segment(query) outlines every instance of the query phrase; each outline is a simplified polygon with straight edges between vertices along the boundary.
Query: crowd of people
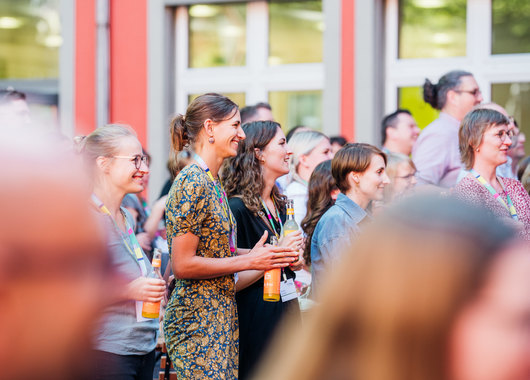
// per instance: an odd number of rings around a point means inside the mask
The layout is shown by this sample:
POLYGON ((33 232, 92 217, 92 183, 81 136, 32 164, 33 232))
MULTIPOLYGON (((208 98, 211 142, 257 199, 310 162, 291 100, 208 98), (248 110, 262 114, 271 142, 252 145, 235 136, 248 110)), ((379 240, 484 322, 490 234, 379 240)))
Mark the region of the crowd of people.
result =
MULTIPOLYGON (((241 108, 226 96, 210 92, 193 99, 184 114, 175 115, 169 126, 171 150, 168 165, 171 177, 157 200, 147 201, 142 195, 148 186, 150 158, 130 125, 108 124, 73 140, 53 135, 24 147, 28 133, 5 134, 0 155, 9 158, 2 208, 8 213, 0 230, 0 296, 6 295, 4 305, 15 312, 0 327, 21 326, 16 338, 8 328, 0 337, 0 362, 20 364, 19 355, 46 350, 44 342, 64 326, 64 341, 57 337, 45 356, 20 370, 7 368, 8 378, 25 378, 40 368, 40 377, 62 379, 153 379, 159 343, 165 344, 178 379, 406 379, 505 380, 530 378, 530 301, 525 292, 530 284, 530 159, 525 158, 525 138, 514 119, 500 105, 483 102, 477 83, 470 72, 452 70, 435 84, 425 80, 424 99, 441 114, 421 132, 410 111, 401 108, 382 119, 382 145, 352 142, 299 125, 289 129, 274 121, 273 111, 267 102, 241 108), (51 320, 55 295, 42 293, 46 289, 66 298, 57 300, 58 318, 48 333, 25 329, 34 319, 32 308, 15 303, 16 292, 25 297, 23 282, 32 276, 42 280, 38 315, 51 320), (265 271, 280 270, 280 298, 276 303, 264 299, 265 271), (142 312, 145 303, 162 305, 160 317, 152 318, 142 312), (46 270, 56 264, 64 276, 46 280, 46 270), (162 252, 161 272, 154 269, 154 252, 162 252), (297 232, 285 231, 287 217, 300 227, 297 232), (33 193, 36 178, 43 189, 33 193), (56 289, 60 286, 70 286, 73 293, 56 289), (36 231, 26 240, 21 231, 36 231), (21 344, 10 346, 9 336, 21 344), (71 300, 74 311, 62 303, 71 300), (23 271, 11 269, 22 264, 23 271)), ((30 122, 6 111, 14 101, 20 110, 23 94, 10 90, 0 95, 1 122, 28 131, 30 122)))

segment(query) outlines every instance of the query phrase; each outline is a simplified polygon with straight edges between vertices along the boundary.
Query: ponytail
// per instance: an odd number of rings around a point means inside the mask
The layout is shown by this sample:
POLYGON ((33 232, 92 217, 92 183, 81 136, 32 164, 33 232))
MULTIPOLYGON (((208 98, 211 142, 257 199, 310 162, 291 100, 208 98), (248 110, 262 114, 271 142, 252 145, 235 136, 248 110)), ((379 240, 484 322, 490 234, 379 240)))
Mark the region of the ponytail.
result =
POLYGON ((432 106, 433 108, 438 109, 438 103, 437 94, 438 92, 437 85, 433 84, 429 79, 426 79, 424 84, 423 87, 423 95, 424 101, 432 106))
POLYGON ((173 152, 177 153, 183 150, 189 143, 189 139, 185 121, 184 115, 179 114, 170 121, 170 127, 171 147, 173 152))

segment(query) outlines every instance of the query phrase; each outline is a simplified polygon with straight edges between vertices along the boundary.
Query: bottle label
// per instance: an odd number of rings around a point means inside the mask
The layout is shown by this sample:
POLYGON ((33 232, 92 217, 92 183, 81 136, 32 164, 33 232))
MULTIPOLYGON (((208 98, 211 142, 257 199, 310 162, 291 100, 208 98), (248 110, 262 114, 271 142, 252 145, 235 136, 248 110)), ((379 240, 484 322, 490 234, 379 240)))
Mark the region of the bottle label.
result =
POLYGON ((294 215, 294 208, 288 208, 286 214, 289 215, 294 215))
POLYGON ((265 272, 264 277, 264 294, 280 294, 280 285, 281 269, 273 269, 265 272))
POLYGON ((142 312, 142 316, 146 318, 158 318, 159 314, 160 306, 160 302, 153 303, 151 302, 144 302, 143 305, 142 312))
POLYGON ((284 236, 286 236, 294 232, 296 232, 299 230, 284 230, 284 236))
POLYGON ((153 258, 152 262, 152 266, 155 267, 160 268, 161 266, 161 259, 159 259, 153 258))

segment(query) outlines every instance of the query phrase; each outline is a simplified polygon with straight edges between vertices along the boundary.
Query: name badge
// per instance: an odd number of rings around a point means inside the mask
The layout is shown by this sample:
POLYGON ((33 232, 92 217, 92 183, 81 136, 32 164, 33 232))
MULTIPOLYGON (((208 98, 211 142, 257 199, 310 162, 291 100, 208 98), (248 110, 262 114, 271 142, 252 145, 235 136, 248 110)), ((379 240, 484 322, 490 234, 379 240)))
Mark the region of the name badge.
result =
POLYGON ((282 301, 283 302, 287 302, 291 300, 295 299, 299 296, 298 295, 295 284, 293 279, 286 279, 288 280, 281 281, 280 288, 280 293, 282 301))

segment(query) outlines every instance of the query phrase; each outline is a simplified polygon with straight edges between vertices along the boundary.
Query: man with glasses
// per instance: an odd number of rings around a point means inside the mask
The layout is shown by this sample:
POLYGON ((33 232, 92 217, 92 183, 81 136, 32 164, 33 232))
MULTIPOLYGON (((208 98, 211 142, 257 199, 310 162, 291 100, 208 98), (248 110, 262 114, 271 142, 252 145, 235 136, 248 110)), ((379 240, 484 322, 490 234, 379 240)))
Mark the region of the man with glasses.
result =
POLYGON ((427 78, 423 87, 424 91, 424 100, 434 108, 441 111, 439 117, 426 127, 420 135, 413 149, 412 156, 418 171, 417 174, 418 184, 428 184, 446 188, 454 187, 462 166, 458 144, 458 133, 460 122, 471 109, 482 102, 483 98, 479 86, 471 73, 464 71, 451 71, 440 78, 437 84, 433 84, 427 78))
POLYGON ((0 128, 9 127, 28 126, 31 122, 30 112, 26 100, 26 96, 24 93, 14 90, 11 86, 6 89, 0 90, 0 128))

